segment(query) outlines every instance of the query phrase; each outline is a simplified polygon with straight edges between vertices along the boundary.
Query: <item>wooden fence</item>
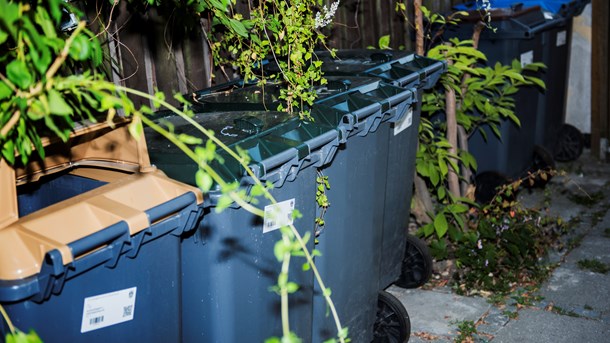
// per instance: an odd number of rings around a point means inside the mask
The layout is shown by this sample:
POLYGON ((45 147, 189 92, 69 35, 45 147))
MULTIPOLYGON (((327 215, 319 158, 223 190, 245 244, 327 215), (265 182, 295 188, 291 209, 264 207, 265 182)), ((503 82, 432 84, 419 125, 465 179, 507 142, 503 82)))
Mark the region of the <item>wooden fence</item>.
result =
MULTIPOLYGON (((208 47, 205 33, 211 18, 204 18, 190 31, 185 31, 182 16, 165 10, 161 16, 157 9, 132 9, 127 1, 120 1, 115 8, 107 1, 97 1, 85 8, 92 30, 99 32, 104 44, 104 48, 111 61, 108 70, 114 82, 152 94, 158 90, 163 92, 170 101, 175 92, 186 94, 213 84, 227 81, 226 73, 214 73, 213 65, 208 47)), ((341 49, 377 46, 380 37, 388 34, 391 38, 391 48, 413 50, 412 36, 413 32, 412 24, 413 10, 412 0, 405 0, 408 10, 407 17, 396 12, 396 0, 341 0, 333 25, 326 29, 330 47, 341 49)), ((451 5, 462 1, 450 0, 431 1, 424 1, 424 5, 433 11, 444 13, 450 11, 451 5)), ((150 102, 134 98, 135 104, 153 106, 150 102)), ((329 5, 333 1, 327 0, 329 5)))

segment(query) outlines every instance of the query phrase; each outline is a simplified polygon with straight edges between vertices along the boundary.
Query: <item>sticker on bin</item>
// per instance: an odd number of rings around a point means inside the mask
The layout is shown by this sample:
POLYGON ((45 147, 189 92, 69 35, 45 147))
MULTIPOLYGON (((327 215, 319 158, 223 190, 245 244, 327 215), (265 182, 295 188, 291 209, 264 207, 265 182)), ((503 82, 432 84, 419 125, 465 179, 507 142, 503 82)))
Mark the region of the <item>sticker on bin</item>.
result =
POLYGON ((534 54, 533 50, 531 50, 526 52, 525 52, 520 55, 520 61, 523 68, 526 65, 533 63, 534 59, 534 54))
POLYGON ((565 45, 567 40, 567 32, 565 31, 561 31, 557 33, 556 44, 557 48, 558 47, 565 45))
POLYGON ((412 125, 413 115, 413 109, 414 108, 410 107, 406 114, 399 120, 394 124, 394 136, 395 136, 399 134, 403 131, 408 128, 412 125))
POLYGON ((137 287, 126 289, 90 297, 84 299, 84 304, 81 328, 81 333, 87 332, 103 328, 124 322, 132 320, 134 316, 136 293, 137 287))
POLYGON ((294 222, 293 214, 295 207, 295 199, 290 199, 279 203, 265 206, 264 211, 264 222, 263 233, 264 233, 276 230, 283 226, 290 225, 294 222))

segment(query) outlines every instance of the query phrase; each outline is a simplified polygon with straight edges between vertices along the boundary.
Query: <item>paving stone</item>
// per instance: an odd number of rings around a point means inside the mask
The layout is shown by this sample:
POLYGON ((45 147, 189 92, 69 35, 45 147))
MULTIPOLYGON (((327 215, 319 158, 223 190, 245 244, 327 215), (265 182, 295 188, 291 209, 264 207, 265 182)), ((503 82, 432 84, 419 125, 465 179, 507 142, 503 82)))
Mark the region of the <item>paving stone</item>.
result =
POLYGON ((439 336, 456 335, 456 323, 464 321, 471 321, 475 322, 488 312, 491 306, 485 299, 478 297, 467 297, 439 292, 418 289, 412 290, 408 290, 393 286, 387 290, 397 297, 405 306, 410 315, 412 332, 424 332, 439 336))
POLYGON ((597 343, 608 342, 608 336, 610 333, 610 328, 606 325, 598 321, 561 315, 542 310, 523 309, 519 313, 519 319, 511 321, 497 333, 492 342, 497 343, 537 342, 538 343, 569 343, 578 342, 597 343))

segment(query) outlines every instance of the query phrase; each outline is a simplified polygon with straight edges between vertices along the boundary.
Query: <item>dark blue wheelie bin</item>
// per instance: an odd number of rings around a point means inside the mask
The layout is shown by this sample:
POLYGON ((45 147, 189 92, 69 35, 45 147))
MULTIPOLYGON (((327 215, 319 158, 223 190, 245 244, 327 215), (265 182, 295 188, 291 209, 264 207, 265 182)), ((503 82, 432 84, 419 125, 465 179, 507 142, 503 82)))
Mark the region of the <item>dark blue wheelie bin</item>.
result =
MULTIPOLYGON (((182 338, 181 288, 180 237, 195 227, 202 213, 203 196, 198 189, 169 179, 159 171, 144 165, 138 166, 121 158, 109 158, 129 155, 128 133, 124 125, 115 130, 105 127, 98 131, 90 130, 70 142, 89 149, 72 150, 61 142, 47 147, 47 158, 42 165, 37 159, 24 168, 18 166, 10 173, 11 167, 0 161, 0 180, 3 190, 14 189, 14 197, 3 196, 3 206, 9 206, 12 201, 17 202, 18 218, 0 223, 0 303, 15 328, 25 332, 34 330, 43 342, 178 341, 182 338), (111 149, 105 143, 121 143, 121 149, 111 149), (138 167, 146 167, 146 171, 137 172, 138 167), (3 177, 12 174, 14 179, 3 177)), ((10 329, 2 317, 0 327, 1 342, 10 329)))
MULTIPOLYGON (((270 337, 283 335, 280 311, 280 296, 270 290, 275 285, 282 266, 274 256, 274 246, 281 238, 279 229, 282 224, 271 217, 260 218, 242 207, 234 205, 220 212, 215 211, 222 193, 217 184, 208 194, 203 205, 205 215, 198 228, 182 241, 182 290, 184 294, 182 336, 183 341, 222 342, 261 342, 270 337)), ((339 132, 333 127, 301 121, 288 113, 269 111, 216 111, 224 106, 221 100, 217 106, 200 107, 192 119, 213 132, 225 144, 234 150, 237 146, 248 152, 251 159, 250 166, 256 176, 264 182, 273 184, 272 194, 279 203, 281 215, 286 218, 291 217, 293 209, 298 209, 302 216, 293 221, 302 236, 312 230, 316 211, 315 192, 316 166, 323 164, 334 155, 339 144, 339 132)), ((299 284, 299 290, 290 296, 290 329, 305 341, 311 341, 313 274, 302 270, 303 259, 293 257, 288 279, 299 284)), ((172 178, 194 185, 198 165, 162 137, 152 132, 146 132, 151 161, 172 178)), ((254 181, 232 157, 217 148, 223 162, 214 162, 212 166, 225 182, 236 182, 240 190, 250 194, 254 181)), ((182 118, 166 112, 157 114, 158 123, 169 123, 175 131, 206 139, 203 134, 182 118)), ((272 212, 268 199, 256 198, 259 202, 252 204, 272 212)), ((310 251, 313 247, 313 236, 306 245, 310 251)), ((210 100, 219 93, 209 92, 210 100)), ((238 94, 242 88, 233 90, 238 94)), ((240 107, 235 103, 233 109, 240 107)))

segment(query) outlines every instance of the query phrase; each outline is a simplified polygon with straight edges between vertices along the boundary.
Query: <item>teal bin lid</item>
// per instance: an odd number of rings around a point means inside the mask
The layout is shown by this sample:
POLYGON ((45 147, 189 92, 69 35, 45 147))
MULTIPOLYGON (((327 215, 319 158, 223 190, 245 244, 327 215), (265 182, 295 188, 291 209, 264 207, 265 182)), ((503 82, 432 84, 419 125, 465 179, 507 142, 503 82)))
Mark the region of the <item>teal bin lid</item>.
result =
POLYGON ((446 62, 420 56, 408 51, 403 51, 372 49, 349 49, 345 50, 338 50, 333 57, 329 51, 316 51, 316 56, 323 62, 322 69, 325 75, 354 75, 378 77, 387 83, 406 88, 428 88, 434 85, 440 76, 446 69, 446 62))
MULTIPOLYGON (((223 112, 196 113, 192 119, 207 129, 212 130, 219 139, 233 150, 238 146, 247 151, 251 159, 251 167, 258 178, 265 181, 270 181, 280 187, 286 179, 295 175, 313 152, 327 144, 338 144, 338 132, 333 127, 302 121, 295 116, 284 112, 270 111, 221 111, 223 112)), ((199 166, 176 146, 148 126, 145 132, 151 162, 173 179, 192 185, 196 185, 195 176, 199 166)), ((213 161, 212 166, 225 182, 238 182, 244 186, 252 185, 252 180, 246 174, 244 168, 230 155, 218 147, 216 151, 223 162, 213 161)), ((206 136, 184 118, 167 112, 156 114, 156 122, 169 124, 176 134, 184 133, 207 141, 206 136)), ((218 191, 217 184, 212 193, 218 191)))

